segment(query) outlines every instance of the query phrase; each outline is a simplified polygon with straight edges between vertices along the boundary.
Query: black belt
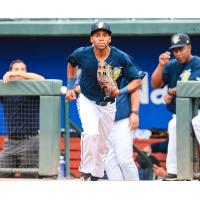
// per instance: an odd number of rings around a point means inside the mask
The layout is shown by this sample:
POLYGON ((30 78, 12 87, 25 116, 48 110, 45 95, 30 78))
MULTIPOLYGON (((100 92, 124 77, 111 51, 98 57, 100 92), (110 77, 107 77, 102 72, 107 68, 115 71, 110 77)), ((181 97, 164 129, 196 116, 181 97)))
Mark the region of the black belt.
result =
POLYGON ((115 98, 113 97, 106 97, 108 96, 104 97, 104 100, 102 101, 96 101, 95 103, 100 106, 107 106, 108 102, 109 103, 111 104, 115 102, 115 98))

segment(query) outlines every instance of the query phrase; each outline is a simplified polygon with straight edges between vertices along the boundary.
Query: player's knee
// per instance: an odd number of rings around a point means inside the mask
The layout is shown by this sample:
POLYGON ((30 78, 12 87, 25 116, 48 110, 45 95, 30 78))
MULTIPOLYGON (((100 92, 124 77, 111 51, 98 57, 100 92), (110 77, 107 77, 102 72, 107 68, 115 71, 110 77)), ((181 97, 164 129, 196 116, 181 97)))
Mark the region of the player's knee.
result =
POLYGON ((118 161, 119 166, 122 168, 127 166, 127 164, 128 166, 130 162, 133 162, 133 160, 129 158, 122 157, 118 157, 117 161, 118 161))
POLYGON ((173 119, 169 121, 168 126, 168 132, 169 134, 174 133, 172 134, 176 133, 176 118, 173 118, 173 119))
POLYGON ((197 116, 192 119, 192 123, 193 127, 200 126, 200 121, 198 117, 197 116))

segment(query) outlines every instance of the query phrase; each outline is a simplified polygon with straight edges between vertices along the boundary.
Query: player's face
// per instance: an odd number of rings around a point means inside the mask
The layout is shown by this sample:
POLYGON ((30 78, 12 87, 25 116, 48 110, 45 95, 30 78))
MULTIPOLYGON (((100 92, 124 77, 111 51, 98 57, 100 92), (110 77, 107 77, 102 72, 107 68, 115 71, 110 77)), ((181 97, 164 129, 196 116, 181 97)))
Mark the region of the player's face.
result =
MULTIPOLYGON (((26 67, 27 66, 23 63, 16 63, 14 64, 13 65, 11 71, 12 72, 20 72, 18 73, 23 72, 27 72, 26 67)), ((14 79, 17 80, 21 80, 24 79, 20 76, 15 76, 14 79)))
POLYGON ((173 49, 173 52, 175 57, 178 61, 179 63, 184 64, 188 63, 191 58, 191 45, 187 45, 187 46, 176 48, 173 49))
POLYGON ((111 37, 108 32, 103 30, 98 30, 100 31, 96 31, 91 37, 90 40, 94 47, 100 50, 106 49, 111 41, 111 37))

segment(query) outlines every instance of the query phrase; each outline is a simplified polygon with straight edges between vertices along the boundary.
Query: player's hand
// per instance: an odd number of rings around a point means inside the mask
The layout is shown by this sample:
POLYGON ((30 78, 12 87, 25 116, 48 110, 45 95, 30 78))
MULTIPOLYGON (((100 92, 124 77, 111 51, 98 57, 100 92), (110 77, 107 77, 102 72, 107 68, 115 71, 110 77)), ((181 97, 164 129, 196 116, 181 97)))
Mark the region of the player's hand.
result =
POLYGON ((74 89, 76 97, 76 100, 78 98, 81 92, 81 90, 80 85, 76 85, 74 89))
POLYGON ((9 81, 14 79, 14 77, 18 76, 18 73, 16 72, 9 72, 5 73, 5 75, 3 77, 3 82, 5 83, 9 82, 9 81))
POLYGON ((157 166, 159 165, 154 164, 153 167, 153 171, 156 175, 157 176, 165 177, 167 174, 166 170, 164 168, 157 166))
POLYGON ((132 113, 131 113, 129 117, 129 125, 131 130, 134 130, 138 128, 139 124, 139 118, 138 114, 132 113))
POLYGON ((173 97, 174 96, 170 95, 168 93, 164 95, 164 101, 167 105, 168 104, 172 101, 173 97))
POLYGON ((162 67, 163 66, 168 63, 170 59, 170 54, 172 54, 168 51, 166 51, 166 52, 160 55, 159 58, 159 63, 162 67))
POLYGON ((12 80, 20 80, 24 78, 22 77, 21 73, 13 71, 11 72, 7 72, 3 77, 3 82, 6 83, 12 80))
POLYGON ((75 92, 80 94, 81 92, 81 90, 80 85, 77 85, 74 90, 75 90, 75 92))
POLYGON ((74 89, 68 89, 66 95, 66 97, 64 98, 68 99, 66 100, 70 102, 71 101, 76 99, 76 97, 74 89))
POLYGON ((3 77, 3 82, 6 83, 10 80, 10 72, 9 72, 5 73, 5 75, 3 77))
POLYGON ((152 152, 152 149, 150 145, 149 145, 145 147, 144 147, 143 151, 147 153, 149 156, 152 152))

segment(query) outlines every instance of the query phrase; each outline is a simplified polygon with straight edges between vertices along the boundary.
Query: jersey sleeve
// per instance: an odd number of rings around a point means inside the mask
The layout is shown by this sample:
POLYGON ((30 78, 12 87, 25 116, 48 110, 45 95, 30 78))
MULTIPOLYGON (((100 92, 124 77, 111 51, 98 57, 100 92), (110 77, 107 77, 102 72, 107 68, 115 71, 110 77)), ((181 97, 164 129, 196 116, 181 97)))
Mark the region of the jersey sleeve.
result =
POLYGON ((75 82, 75 86, 80 85, 80 81, 82 72, 81 69, 78 69, 76 78, 75 82))
POLYGON ((142 71, 138 65, 136 65, 132 57, 126 54, 123 56, 122 63, 123 68, 124 76, 128 81, 136 80, 134 79, 140 79, 145 78, 143 77, 147 74, 143 71, 142 71))
POLYGON ((73 67, 77 67, 75 66, 79 65, 80 61, 80 56, 82 48, 83 47, 81 47, 77 49, 71 54, 67 57, 67 62, 70 63, 73 67))
POLYGON ((192 72, 189 78, 189 80, 198 80, 199 82, 200 78, 200 63, 196 63, 198 64, 195 64, 194 69, 193 67, 192 72))

